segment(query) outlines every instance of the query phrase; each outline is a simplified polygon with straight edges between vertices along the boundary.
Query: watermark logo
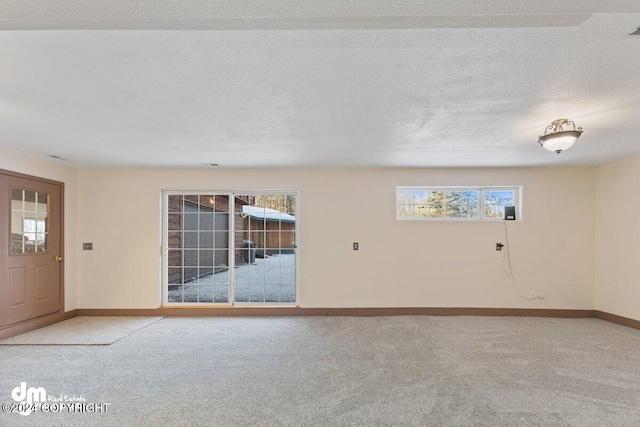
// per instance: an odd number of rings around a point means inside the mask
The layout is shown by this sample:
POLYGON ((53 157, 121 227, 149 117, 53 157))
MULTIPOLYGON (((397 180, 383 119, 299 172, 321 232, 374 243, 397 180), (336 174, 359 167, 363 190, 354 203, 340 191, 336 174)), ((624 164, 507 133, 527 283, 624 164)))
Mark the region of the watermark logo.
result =
POLYGON ((24 416, 29 415, 32 411, 35 404, 42 403, 47 401, 47 395, 46 390, 42 387, 31 387, 27 388, 26 382, 21 382, 19 386, 14 388, 11 393, 11 397, 17 402, 22 404, 18 413, 24 416))
POLYGON ((1 404, 2 412, 9 413, 18 413, 23 416, 27 416, 33 412, 56 413, 107 413, 111 403, 96 403, 88 402, 84 396, 75 394, 71 395, 65 394, 61 394, 58 396, 47 395, 46 390, 42 387, 27 387, 27 382, 21 382, 19 386, 15 387, 11 392, 11 396, 14 402, 1 404))

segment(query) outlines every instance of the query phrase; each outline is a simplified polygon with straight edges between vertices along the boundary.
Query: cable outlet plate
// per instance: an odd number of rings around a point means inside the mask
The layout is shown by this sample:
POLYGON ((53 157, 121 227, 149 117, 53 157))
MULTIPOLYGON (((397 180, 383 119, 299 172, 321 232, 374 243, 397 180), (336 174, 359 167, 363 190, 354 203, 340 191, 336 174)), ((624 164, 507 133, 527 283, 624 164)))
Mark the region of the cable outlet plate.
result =
POLYGON ((529 299, 531 300, 540 299, 538 300, 543 300, 544 298, 544 294, 537 294, 532 291, 530 291, 529 294, 529 299))

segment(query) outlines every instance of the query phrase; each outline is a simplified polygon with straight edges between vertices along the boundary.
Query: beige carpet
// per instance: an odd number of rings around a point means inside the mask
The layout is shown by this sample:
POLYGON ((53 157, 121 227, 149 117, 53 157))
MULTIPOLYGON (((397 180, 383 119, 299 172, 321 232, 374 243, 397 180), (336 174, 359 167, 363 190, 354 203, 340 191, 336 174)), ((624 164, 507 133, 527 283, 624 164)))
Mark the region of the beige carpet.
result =
POLYGON ((595 319, 582 319, 400 316, 396 317, 307 317, 279 318, 167 317, 110 346, 0 346, 0 404, 16 403, 10 393, 24 381, 27 387, 44 387, 48 396, 83 396, 88 404, 109 403, 108 412, 38 411, 27 416, 0 411, 0 426, 103 427, 178 427, 205 426, 230 427, 566 427, 640 427, 640 331, 595 319))
POLYGON ((132 317, 112 316, 90 317, 80 316, 37 330, 26 333, 0 341, 0 345, 110 345, 132 334, 141 329, 162 319, 164 317, 132 317))

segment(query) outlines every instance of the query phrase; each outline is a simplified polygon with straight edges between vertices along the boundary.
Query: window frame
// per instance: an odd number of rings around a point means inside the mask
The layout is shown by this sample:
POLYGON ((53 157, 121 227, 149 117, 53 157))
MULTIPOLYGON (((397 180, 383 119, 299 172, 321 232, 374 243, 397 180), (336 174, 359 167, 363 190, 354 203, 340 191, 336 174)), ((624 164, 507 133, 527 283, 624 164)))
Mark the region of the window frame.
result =
POLYGON ((473 221, 477 222, 494 221, 503 221, 505 218, 485 217, 485 202, 484 197, 486 191, 513 191, 514 195, 514 205, 516 209, 516 220, 522 220, 522 186, 427 186, 396 186, 396 200, 395 204, 396 220, 401 221, 473 221), (478 216, 470 218, 464 217, 404 217, 399 215, 399 206, 407 204, 405 203, 399 203, 400 192, 408 190, 413 191, 422 191, 426 192, 441 191, 478 191, 478 216))

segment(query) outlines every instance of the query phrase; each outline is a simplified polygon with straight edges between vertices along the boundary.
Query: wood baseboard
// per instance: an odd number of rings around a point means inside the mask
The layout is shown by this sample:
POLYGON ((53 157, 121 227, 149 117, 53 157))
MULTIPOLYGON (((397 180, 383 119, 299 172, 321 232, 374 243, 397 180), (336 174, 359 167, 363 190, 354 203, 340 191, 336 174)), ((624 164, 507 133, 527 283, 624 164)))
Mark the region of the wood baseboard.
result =
POLYGON ((77 309, 77 316, 179 316, 183 317, 200 316, 240 316, 244 317, 265 316, 377 316, 422 315, 439 316, 515 316, 538 317, 575 318, 595 318, 595 310, 536 309, 486 308, 430 308, 426 307, 400 308, 317 308, 283 307, 205 307, 201 308, 169 308, 147 309, 77 309))
POLYGON ((625 317, 609 313, 596 310, 595 313, 595 317, 610 322, 640 330, 640 321, 638 320, 632 319, 625 317))
POLYGON ((65 312, 52 314, 25 321, 14 325, 12 325, 0 330, 0 340, 38 329, 66 320, 73 318, 77 316, 77 310, 72 310, 65 312))
POLYGON ((301 316, 326 316, 326 309, 318 308, 282 307, 191 307, 168 308, 167 307, 154 309, 78 309, 78 316, 156 316, 179 317, 205 317, 209 316, 232 317, 301 316))
POLYGON ((542 317, 577 318, 585 318, 594 317, 593 310, 544 309, 493 308, 471 308, 459 307, 445 308, 435 307, 431 308, 427 307, 419 307, 415 308, 336 308, 328 309, 328 315, 335 316, 389 316, 412 315, 447 316, 509 316, 542 317))
POLYGON ((290 307, 225 307, 207 308, 168 308, 146 309, 79 309, 45 316, 0 329, 0 340, 54 324, 78 316, 157 316, 180 317, 216 316, 225 317, 270 317, 293 316, 390 316, 413 315, 446 316, 497 316, 534 317, 575 318, 596 318, 640 330, 640 321, 596 310, 535 309, 499 308, 441 308, 437 307, 385 308, 312 308, 290 307))

